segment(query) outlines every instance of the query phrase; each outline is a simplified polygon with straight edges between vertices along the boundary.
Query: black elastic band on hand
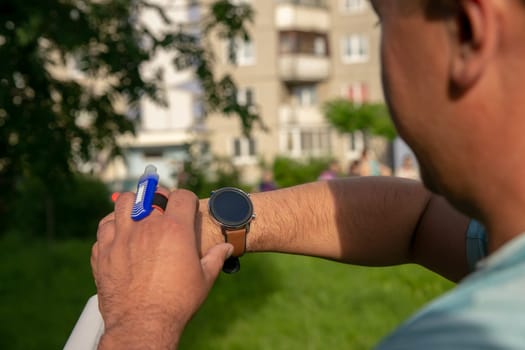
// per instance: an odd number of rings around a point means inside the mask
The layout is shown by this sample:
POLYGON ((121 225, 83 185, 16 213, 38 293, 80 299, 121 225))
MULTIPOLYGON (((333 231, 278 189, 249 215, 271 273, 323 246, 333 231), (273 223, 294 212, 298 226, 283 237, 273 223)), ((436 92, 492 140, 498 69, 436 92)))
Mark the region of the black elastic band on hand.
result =
POLYGON ((230 256, 224 263, 222 270, 224 273, 231 274, 238 272, 240 269, 240 262, 238 257, 230 256))
POLYGON ((166 196, 160 193, 156 192, 155 192, 154 197, 153 195, 152 207, 160 209, 163 213, 166 209, 167 203, 168 200, 166 196))

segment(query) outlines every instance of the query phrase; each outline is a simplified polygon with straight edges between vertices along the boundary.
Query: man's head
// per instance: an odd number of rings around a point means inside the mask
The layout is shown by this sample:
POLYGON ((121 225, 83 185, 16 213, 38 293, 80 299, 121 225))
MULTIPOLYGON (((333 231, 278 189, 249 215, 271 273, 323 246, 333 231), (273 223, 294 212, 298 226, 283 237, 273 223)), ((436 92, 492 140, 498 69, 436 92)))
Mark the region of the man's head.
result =
POLYGON ((478 217, 484 208, 472 208, 472 203, 487 200, 481 190, 490 191, 486 183, 493 183, 500 190, 509 184, 508 174, 500 173, 517 165, 515 160, 501 158, 519 147, 521 158, 525 155, 525 139, 517 129, 525 130, 525 104, 521 94, 525 87, 525 0, 371 0, 382 24, 381 54, 383 83, 386 97, 392 116, 400 134, 411 146, 418 157, 425 183, 433 190, 444 194, 457 205, 478 217))

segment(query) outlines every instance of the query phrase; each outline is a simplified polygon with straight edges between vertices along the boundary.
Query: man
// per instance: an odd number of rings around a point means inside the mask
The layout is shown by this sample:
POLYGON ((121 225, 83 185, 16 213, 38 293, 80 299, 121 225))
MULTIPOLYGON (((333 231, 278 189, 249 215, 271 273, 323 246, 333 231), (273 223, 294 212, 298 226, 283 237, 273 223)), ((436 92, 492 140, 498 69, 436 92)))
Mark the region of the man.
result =
POLYGON ((332 160, 324 171, 322 171, 318 178, 318 180, 331 180, 335 179, 339 177, 340 169, 339 162, 336 160, 332 160))
POLYGON ((414 164, 412 156, 409 154, 405 154, 402 159, 402 161, 401 165, 395 172, 395 176, 409 179, 418 180, 420 179, 418 170, 414 164))
MULTIPOLYGON (((467 217, 474 217, 487 226, 489 258, 478 264, 478 270, 463 280, 453 291, 424 309, 380 344, 380 349, 521 349, 525 347, 525 227, 525 163, 522 159, 525 154, 525 100, 522 96, 525 85, 525 2, 520 0, 373 0, 372 4, 381 21, 383 82, 388 105, 400 134, 413 149, 421 166, 424 183, 431 190, 444 196, 446 200, 409 180, 390 178, 357 178, 316 183, 253 195, 253 206, 257 214, 247 238, 247 250, 289 252, 322 257, 350 263, 376 266, 416 262, 457 282, 468 274, 465 232, 469 237, 475 226, 467 217)), ((221 230, 208 215, 205 200, 200 203, 189 191, 170 192, 165 213, 156 212, 139 223, 129 220, 133 194, 123 194, 116 203, 115 213, 102 220, 93 250, 92 263, 106 329, 100 345, 102 349, 175 348, 186 323, 204 300, 227 256, 232 255, 232 246, 225 243, 221 230)))
POLYGON ((392 170, 387 166, 379 162, 374 155, 371 155, 371 153, 366 147, 362 152, 361 156, 359 160, 361 165, 361 176, 389 176, 392 174, 392 170))

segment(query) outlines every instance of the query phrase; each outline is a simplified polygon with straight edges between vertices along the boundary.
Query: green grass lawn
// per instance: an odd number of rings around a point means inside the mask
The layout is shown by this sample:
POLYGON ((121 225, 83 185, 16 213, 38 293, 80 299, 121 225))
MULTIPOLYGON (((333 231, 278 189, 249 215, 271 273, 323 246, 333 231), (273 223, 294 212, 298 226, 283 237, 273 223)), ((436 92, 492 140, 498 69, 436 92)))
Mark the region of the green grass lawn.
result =
MULTIPOLYGON (((392 268, 365 268, 349 266, 323 260, 294 256, 271 254, 254 254, 242 257, 242 271, 235 275, 221 275, 208 300, 189 325, 183 337, 180 349, 349 349, 368 349, 421 305, 450 288, 452 284, 416 266, 404 266, 392 268)), ((89 265, 91 243, 75 241, 62 242, 49 245, 42 243, 25 244, 17 239, 0 239, 1 262, 0 267, 0 349, 61 349, 89 296, 95 293, 89 265)))

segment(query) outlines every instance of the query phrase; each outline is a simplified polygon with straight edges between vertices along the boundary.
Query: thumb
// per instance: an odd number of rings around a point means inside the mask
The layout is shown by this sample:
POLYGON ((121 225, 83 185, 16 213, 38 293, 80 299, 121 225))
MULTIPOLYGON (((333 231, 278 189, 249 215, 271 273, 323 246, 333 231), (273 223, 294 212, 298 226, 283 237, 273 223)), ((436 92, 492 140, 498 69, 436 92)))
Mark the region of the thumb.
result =
POLYGON ((204 275, 209 287, 213 284, 222 268, 223 265, 226 259, 230 257, 233 252, 233 246, 228 243, 222 243, 211 248, 201 259, 201 264, 204 274, 204 275))

